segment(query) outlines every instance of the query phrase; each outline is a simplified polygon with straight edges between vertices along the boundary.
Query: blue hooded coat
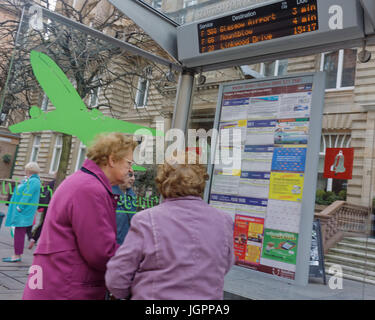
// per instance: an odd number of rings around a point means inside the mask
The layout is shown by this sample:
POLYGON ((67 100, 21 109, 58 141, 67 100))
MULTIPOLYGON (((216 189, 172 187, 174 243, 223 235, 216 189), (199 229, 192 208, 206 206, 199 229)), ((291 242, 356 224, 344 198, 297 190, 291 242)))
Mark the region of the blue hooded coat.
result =
POLYGON ((39 176, 36 174, 32 174, 29 178, 22 181, 15 189, 12 198, 11 198, 5 223, 5 227, 27 227, 33 224, 35 214, 37 210, 39 201, 40 193, 40 187, 41 185, 39 176), (18 207, 20 211, 16 209, 18 207))
POLYGON ((117 231, 116 242, 121 245, 124 241, 130 227, 130 222, 136 212, 136 208, 133 202, 136 200, 136 196, 133 190, 130 188, 126 190, 126 194, 124 194, 118 186, 112 186, 112 191, 114 194, 119 196, 116 212, 116 217, 117 231))

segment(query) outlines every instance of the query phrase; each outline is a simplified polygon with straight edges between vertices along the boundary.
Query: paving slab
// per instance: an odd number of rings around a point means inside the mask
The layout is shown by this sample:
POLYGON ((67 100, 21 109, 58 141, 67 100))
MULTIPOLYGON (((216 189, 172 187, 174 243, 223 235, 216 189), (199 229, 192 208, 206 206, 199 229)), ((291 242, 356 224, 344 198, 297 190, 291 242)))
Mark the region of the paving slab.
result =
MULTIPOLYGON (((10 228, 4 227, 4 220, 0 230, 0 300, 21 300, 22 298, 24 288, 28 278, 27 277, 28 271, 33 259, 33 253, 35 249, 31 250, 27 250, 28 242, 25 238, 25 247, 21 262, 13 263, 7 263, 2 261, 2 258, 11 256, 14 254, 13 239, 10 232, 10 228)), ((0 204, 0 212, 7 213, 7 208, 4 204, 0 204)))
POLYGON ((356 281, 346 279, 342 279, 342 289, 331 289, 329 285, 329 281, 331 277, 327 274, 327 284, 325 285, 321 279, 312 278, 307 286, 302 286, 291 284, 264 276, 258 272, 253 271, 239 266, 233 266, 225 278, 224 291, 228 293, 248 299, 261 300, 375 300, 375 285, 372 285, 356 281))
POLYGON ((0 300, 22 300, 23 290, 7 290, 7 292, 1 292, 1 288, 0 291, 0 300))
POLYGON ((24 268, 26 269, 16 270, 9 270, 11 271, 5 270, 6 271, 2 270, 0 272, 0 278, 3 275, 8 277, 15 278, 20 278, 27 277, 28 275, 28 268, 24 268))
POLYGON ((1 278, 0 283, 1 286, 6 288, 9 290, 23 290, 25 286, 25 283, 22 282, 10 277, 3 277, 5 278, 1 278))

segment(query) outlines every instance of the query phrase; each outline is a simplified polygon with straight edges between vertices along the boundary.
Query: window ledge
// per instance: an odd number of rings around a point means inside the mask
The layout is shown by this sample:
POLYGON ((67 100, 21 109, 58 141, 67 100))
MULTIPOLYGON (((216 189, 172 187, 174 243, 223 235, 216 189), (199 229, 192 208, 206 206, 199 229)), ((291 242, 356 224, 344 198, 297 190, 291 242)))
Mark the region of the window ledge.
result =
POLYGON ((353 85, 352 87, 348 87, 336 88, 325 89, 325 92, 336 92, 349 91, 353 91, 355 87, 353 85))
POLYGON ((375 111, 375 103, 369 103, 367 104, 361 104, 360 106, 366 110, 367 111, 375 111))

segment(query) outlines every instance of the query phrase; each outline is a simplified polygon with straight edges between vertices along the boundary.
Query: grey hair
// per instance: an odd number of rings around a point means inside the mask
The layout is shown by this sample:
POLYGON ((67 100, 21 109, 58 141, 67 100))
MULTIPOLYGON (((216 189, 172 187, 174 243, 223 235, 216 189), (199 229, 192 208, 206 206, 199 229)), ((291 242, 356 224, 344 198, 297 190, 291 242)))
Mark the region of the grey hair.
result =
POLYGON ((40 171, 40 169, 39 165, 35 162, 30 162, 25 165, 25 170, 29 171, 31 173, 38 174, 40 171))

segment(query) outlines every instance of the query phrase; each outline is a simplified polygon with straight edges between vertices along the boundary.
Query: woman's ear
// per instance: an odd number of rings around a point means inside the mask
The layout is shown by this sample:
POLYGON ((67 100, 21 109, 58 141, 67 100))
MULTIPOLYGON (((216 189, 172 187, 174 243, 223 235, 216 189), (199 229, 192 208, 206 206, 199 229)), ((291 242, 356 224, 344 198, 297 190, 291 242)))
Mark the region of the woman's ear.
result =
POLYGON ((114 167, 115 162, 114 159, 113 155, 111 155, 113 154, 109 155, 108 160, 108 166, 110 167, 114 167))

